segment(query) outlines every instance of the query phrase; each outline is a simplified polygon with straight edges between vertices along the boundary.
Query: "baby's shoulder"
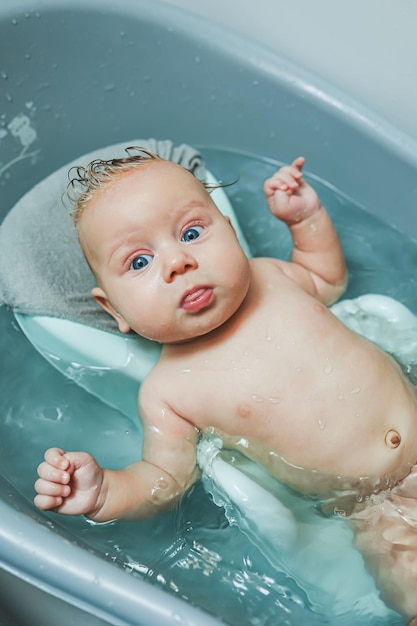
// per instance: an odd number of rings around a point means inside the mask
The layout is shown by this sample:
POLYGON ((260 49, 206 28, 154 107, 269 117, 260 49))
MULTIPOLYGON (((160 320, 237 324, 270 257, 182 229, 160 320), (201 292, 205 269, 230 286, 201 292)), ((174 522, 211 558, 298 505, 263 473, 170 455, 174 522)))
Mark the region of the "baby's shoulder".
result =
POLYGON ((160 357, 153 367, 142 381, 139 392, 142 396, 146 393, 152 393, 159 388, 161 380, 166 377, 167 363, 166 359, 164 359, 162 352, 160 357))
POLYGON ((181 366, 181 359, 175 357, 175 350, 173 356, 170 354, 166 354, 163 348, 159 359, 142 382, 139 391, 139 398, 164 399, 170 394, 173 381, 177 378, 177 374, 181 366))
POLYGON ((276 273, 281 274, 283 273, 283 269, 286 264, 286 262, 280 259, 272 257, 255 257, 250 259, 250 263, 252 271, 272 272, 276 273))
POLYGON ((286 268, 288 264, 288 262, 272 257, 257 257, 250 260, 253 279, 260 284, 265 284, 277 282, 280 283, 287 281, 288 279, 286 268))
POLYGON ((164 369, 159 367, 159 362, 151 371, 143 381, 140 386, 138 394, 138 408, 139 414, 143 423, 154 423, 160 419, 167 411, 175 399, 175 394, 170 383, 170 377, 164 374, 164 369))

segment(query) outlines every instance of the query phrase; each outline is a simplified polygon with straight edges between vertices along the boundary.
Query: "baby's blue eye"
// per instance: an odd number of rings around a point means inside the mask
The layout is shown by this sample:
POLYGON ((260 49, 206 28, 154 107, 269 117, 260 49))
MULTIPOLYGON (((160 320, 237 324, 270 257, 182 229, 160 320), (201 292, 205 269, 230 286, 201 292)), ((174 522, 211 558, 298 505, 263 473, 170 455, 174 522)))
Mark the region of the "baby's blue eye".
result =
POLYGON ((145 255, 140 255, 134 258, 130 265, 130 269, 133 270, 141 270, 145 268, 152 260, 154 256, 147 254, 143 254, 145 255))
POLYGON ((203 230, 203 226, 194 226, 192 227, 187 229, 182 236, 181 240, 185 242, 190 242, 198 238, 203 230))

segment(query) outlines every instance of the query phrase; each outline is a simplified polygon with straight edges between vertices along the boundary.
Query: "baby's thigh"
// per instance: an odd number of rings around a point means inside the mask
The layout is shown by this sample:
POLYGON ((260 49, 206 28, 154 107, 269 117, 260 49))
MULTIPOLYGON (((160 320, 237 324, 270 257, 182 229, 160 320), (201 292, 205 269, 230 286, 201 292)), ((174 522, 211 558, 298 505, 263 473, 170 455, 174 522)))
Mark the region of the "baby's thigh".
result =
POLYGON ((360 511, 352 514, 350 521, 354 534, 354 545, 363 555, 368 569, 374 577, 382 597, 388 605, 409 617, 417 617, 417 502, 412 489, 406 497, 404 485, 399 489, 394 489, 389 492, 372 496, 367 506, 360 511))

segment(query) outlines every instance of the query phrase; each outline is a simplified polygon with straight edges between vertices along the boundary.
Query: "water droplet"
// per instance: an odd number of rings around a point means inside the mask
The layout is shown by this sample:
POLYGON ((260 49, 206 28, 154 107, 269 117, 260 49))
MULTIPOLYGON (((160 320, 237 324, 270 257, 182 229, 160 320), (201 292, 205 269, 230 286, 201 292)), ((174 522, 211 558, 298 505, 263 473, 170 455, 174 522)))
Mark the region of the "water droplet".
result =
POLYGON ((324 374, 328 376, 332 374, 333 370, 333 367, 330 361, 327 361, 326 365, 324 369, 324 374))
POLYGON ((7 80, 8 79, 8 75, 5 71, 1 71, 0 75, 3 80, 7 80))
POLYGON ((320 419, 319 418, 318 423, 320 430, 324 430, 326 427, 326 421, 320 419))
POLYGON ((256 394, 252 394, 252 396, 251 397, 254 402, 263 402, 264 399, 263 396, 256 394))
POLYGON ((281 399, 280 398, 276 396, 271 396, 273 397, 268 397, 267 400, 272 404, 276 404, 280 403, 281 399))
POLYGON ((360 387, 358 386, 356 386, 352 388, 351 393, 354 394, 358 394, 360 391, 360 387))

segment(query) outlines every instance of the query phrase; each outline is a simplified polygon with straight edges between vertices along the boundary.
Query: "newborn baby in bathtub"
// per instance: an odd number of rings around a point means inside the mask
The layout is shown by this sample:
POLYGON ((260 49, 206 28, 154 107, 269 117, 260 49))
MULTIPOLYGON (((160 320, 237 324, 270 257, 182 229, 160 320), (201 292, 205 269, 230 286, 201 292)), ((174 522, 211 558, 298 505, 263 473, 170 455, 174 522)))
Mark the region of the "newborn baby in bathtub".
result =
POLYGON ((300 493, 329 498, 335 511, 346 513, 355 531, 356 540, 389 604, 410 618, 417 616, 417 393, 392 358, 342 324, 326 307, 342 295, 348 278, 344 258, 336 230, 316 194, 301 176, 304 160, 301 156, 266 181, 264 189, 270 212, 288 225, 294 243, 291 262, 270 258, 247 259, 228 219, 219 212, 206 188, 189 171, 140 148, 136 154, 110 161, 96 161, 81 169, 72 185, 80 191, 73 214, 82 250, 98 282, 91 295, 116 321, 123 334, 131 330, 163 345, 160 360, 142 384, 138 402, 144 433, 142 459, 121 470, 102 469, 89 453, 49 449, 39 467, 35 503, 40 509, 85 516, 97 521, 147 518, 174 506, 199 475, 196 459, 197 440, 207 431, 221 436, 227 447, 237 449, 264 466, 272 474, 300 493))

